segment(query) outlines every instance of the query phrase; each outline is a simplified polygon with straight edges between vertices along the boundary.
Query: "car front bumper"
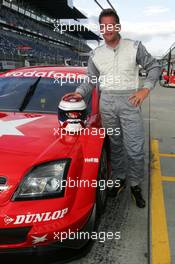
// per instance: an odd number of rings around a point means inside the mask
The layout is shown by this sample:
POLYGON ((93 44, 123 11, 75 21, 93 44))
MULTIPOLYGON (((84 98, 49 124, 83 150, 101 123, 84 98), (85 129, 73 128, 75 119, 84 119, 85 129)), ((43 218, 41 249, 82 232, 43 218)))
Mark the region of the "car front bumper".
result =
POLYGON ((51 240, 46 242, 48 243, 42 243, 42 242, 37 245, 33 245, 25 248, 24 244, 20 248, 20 244, 16 244, 15 246, 9 245, 4 245, 0 247, 0 255, 19 254, 26 254, 31 255, 34 253, 37 255, 47 254, 53 251, 64 251, 69 249, 76 250, 83 248, 89 241, 89 237, 87 235, 85 238, 79 235, 80 233, 84 233, 89 234, 93 231, 95 226, 96 212, 96 205, 94 205, 93 210, 92 208, 89 216, 86 221, 86 224, 80 229, 78 230, 73 233, 77 235, 76 236, 70 239, 70 237, 67 238, 61 241, 58 239, 57 232, 53 232, 55 233, 55 241, 51 240))

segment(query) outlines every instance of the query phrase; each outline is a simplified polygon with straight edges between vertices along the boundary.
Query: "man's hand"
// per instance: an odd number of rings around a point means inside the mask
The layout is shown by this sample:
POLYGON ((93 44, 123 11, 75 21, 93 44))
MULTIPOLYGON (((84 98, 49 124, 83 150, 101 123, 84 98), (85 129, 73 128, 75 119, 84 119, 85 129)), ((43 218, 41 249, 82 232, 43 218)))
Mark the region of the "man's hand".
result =
POLYGON ((72 97, 76 98, 80 99, 78 98, 83 98, 81 94, 77 92, 71 92, 73 93, 68 93, 63 96, 62 98, 63 100, 67 100, 71 97, 72 99, 72 97))
POLYGON ((133 94, 133 95, 130 96, 128 100, 136 107, 138 106, 142 106, 141 105, 144 100, 148 95, 150 91, 148 88, 143 88, 141 89, 133 94))

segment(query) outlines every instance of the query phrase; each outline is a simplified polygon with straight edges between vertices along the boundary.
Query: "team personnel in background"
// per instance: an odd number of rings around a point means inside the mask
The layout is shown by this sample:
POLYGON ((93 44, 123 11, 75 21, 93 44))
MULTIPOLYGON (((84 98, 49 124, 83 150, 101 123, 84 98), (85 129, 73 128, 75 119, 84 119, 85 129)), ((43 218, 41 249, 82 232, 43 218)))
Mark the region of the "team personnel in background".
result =
POLYGON ((121 131, 120 136, 116 135, 110 135, 111 157, 111 176, 114 181, 117 179, 120 180, 120 187, 114 186, 111 191, 112 195, 118 194, 126 185, 126 177, 130 179, 131 192, 135 199, 136 205, 140 208, 145 207, 145 201, 142 194, 141 184, 144 178, 144 128, 141 110, 140 106, 155 86, 160 74, 160 65, 147 51, 140 41, 136 41, 128 39, 123 39, 119 33, 121 29, 120 20, 116 12, 112 9, 104 9, 99 16, 99 21, 100 27, 105 43, 92 51, 88 63, 88 81, 80 85, 76 90, 73 96, 82 97, 86 96, 90 92, 94 86, 94 77, 100 80, 99 87, 101 93, 100 98, 100 111, 102 119, 102 123, 105 128, 113 128, 120 127, 121 131), (147 74, 143 87, 139 88, 139 64, 146 70, 147 74))

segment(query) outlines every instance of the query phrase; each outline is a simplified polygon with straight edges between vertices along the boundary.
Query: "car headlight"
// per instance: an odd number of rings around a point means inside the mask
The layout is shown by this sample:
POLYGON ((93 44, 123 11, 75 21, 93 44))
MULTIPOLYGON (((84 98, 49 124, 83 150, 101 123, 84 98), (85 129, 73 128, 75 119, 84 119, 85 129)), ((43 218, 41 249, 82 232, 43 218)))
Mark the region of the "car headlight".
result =
POLYGON ((25 176, 23 181, 22 181, 14 195, 13 200, 26 200, 37 199, 52 198, 62 196, 64 195, 64 189, 61 184, 63 180, 66 180, 67 173, 70 161, 70 159, 63 159, 65 160, 60 160, 48 162, 37 166, 35 167, 25 176))

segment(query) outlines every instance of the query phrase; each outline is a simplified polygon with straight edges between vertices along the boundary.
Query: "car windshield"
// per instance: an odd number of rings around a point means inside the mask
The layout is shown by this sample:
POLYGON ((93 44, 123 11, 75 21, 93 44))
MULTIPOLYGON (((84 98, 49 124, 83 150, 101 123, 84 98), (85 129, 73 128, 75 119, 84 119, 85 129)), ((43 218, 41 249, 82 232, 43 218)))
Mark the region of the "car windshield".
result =
MULTIPOLYGON (((64 94, 74 92, 77 87, 79 86, 81 82, 79 78, 75 83, 75 79, 71 82, 60 83, 51 78, 41 78, 38 83, 33 95, 23 111, 26 112, 52 113, 57 113, 58 104, 64 94)), ((21 78, 11 77, 0 77, 0 111, 9 111, 18 112, 21 105, 25 97, 28 90, 31 86, 35 84, 37 78, 25 78, 19 77, 21 78)), ((86 103, 88 107, 88 113, 92 112, 91 111, 91 97, 90 95, 85 98, 86 103)))

